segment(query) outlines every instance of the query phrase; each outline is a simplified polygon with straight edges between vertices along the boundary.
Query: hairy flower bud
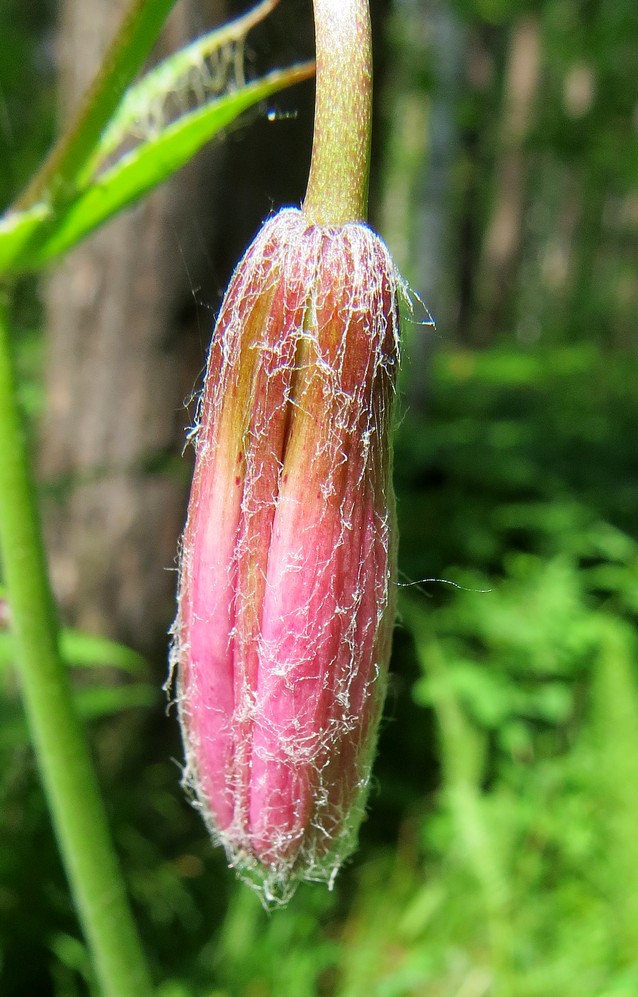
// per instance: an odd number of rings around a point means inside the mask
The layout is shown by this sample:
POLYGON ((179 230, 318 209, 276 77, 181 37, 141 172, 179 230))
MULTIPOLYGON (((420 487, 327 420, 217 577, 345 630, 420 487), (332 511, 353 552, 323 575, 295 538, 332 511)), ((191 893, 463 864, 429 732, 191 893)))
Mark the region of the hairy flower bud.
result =
POLYGON ((185 777, 216 840, 224 845, 231 864, 271 902, 288 899, 299 879, 331 879, 354 846, 365 803, 385 686, 393 622, 396 554, 390 437, 398 348, 397 276, 386 247, 369 228, 356 222, 333 228, 311 224, 298 210, 286 209, 267 221, 235 271, 221 309, 211 345, 198 422, 195 471, 181 556, 179 609, 175 629, 174 659, 178 669, 178 701, 187 761, 185 777))

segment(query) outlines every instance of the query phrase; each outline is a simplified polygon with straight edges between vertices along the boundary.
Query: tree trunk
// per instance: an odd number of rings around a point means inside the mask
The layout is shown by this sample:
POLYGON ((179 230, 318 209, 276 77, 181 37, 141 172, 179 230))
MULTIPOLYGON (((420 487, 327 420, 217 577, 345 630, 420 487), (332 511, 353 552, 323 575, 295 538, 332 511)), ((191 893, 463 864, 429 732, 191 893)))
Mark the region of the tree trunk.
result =
POLYGON ((424 412, 427 406, 432 358, 442 335, 447 340, 456 323, 458 308, 456 297, 453 195, 452 180, 459 142, 456 107, 461 86, 466 40, 460 20, 449 4, 432 3, 425 6, 418 0, 403 0, 394 11, 395 34, 401 38, 395 56, 398 65, 389 88, 391 138, 387 157, 382 226, 400 271, 414 290, 412 321, 404 323, 403 333, 409 359, 403 374, 405 391, 411 411, 424 412), (423 91, 422 73, 425 64, 432 66, 434 84, 427 98, 423 91), (431 312, 440 331, 439 336, 428 324, 431 312))
POLYGON ((526 155, 524 146, 532 124, 540 79, 541 51, 540 21, 534 15, 525 15, 513 26, 508 49, 501 117, 494 174, 495 182, 492 211, 485 235, 476 283, 480 320, 484 327, 478 330, 477 340, 487 342, 493 330, 500 327, 506 314, 522 241, 527 175, 526 155))

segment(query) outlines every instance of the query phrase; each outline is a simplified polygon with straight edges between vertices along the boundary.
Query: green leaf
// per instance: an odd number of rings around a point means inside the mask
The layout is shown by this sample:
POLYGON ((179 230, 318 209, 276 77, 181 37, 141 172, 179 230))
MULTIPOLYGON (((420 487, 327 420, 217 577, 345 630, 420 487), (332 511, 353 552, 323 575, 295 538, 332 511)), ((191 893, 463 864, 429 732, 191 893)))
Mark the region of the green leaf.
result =
POLYGON ((62 658, 69 666, 86 668, 111 667, 131 675, 142 676, 148 674, 149 669, 146 660, 139 654, 126 646, 99 636, 84 633, 78 630, 64 629, 60 635, 60 645, 62 658))
POLYGON ((237 91, 183 116, 164 130, 124 156, 112 167, 97 178, 67 209, 49 236, 20 263, 20 269, 35 269, 69 249, 101 224, 169 177, 188 161, 213 137, 235 120, 243 111, 271 95, 281 88, 306 78, 312 74, 312 64, 304 64, 284 70, 277 70, 237 91))
POLYGON ((190 95, 199 107, 213 98, 245 86, 243 71, 243 45, 250 29, 266 17, 277 4, 278 0, 265 0, 257 6, 240 17, 205 34, 166 58, 145 74, 139 82, 129 87, 100 138, 93 155, 79 178, 77 186, 83 187, 94 177, 106 159, 126 140, 152 129, 157 132, 168 124, 171 102, 178 107, 174 117, 183 112, 190 95))
POLYGON ((148 707, 157 702, 158 690, 149 685, 136 683, 123 685, 85 688, 75 692, 74 697, 80 715, 86 720, 107 716, 134 707, 148 707))
POLYGON ((143 64, 160 32, 175 0, 135 0, 127 12, 101 64, 101 68, 82 101, 76 118, 51 151, 45 162, 20 200, 19 207, 30 207, 48 197, 65 197, 67 188, 72 189, 127 88, 143 64))
MULTIPOLYGON (((148 673, 148 667, 144 658, 136 652, 125 646, 102 637, 85 633, 66 627, 60 634, 60 647, 61 657, 68 667, 90 668, 111 667, 130 675, 142 677, 148 673)), ((11 631, 0 631, 0 670, 13 666, 15 658, 14 642, 11 631)))

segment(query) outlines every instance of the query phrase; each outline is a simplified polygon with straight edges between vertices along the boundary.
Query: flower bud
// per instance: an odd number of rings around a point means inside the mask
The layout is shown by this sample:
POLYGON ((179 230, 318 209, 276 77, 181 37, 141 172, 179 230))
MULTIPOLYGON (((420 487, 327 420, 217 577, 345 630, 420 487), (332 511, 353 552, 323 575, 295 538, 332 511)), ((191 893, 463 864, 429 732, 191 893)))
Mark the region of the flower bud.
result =
POLYGON ((224 845, 231 864, 262 892, 267 903, 287 900, 299 879, 331 880, 354 846, 364 808, 385 686, 395 607, 396 545, 391 470, 391 425, 398 352, 397 275, 385 245, 365 224, 349 223, 335 228, 311 224, 298 210, 287 209, 268 220, 234 272, 212 339, 198 418, 195 471, 182 547, 174 658, 178 671, 177 695, 186 756, 185 778, 215 839, 224 845))

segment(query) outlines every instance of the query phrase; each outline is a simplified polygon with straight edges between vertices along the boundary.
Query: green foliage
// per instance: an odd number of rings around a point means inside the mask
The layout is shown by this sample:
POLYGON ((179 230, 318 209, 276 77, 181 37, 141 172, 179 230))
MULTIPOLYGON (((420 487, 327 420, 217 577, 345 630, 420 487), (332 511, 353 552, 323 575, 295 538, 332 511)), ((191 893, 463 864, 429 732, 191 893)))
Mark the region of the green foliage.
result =
MULTIPOLYGON (((86 980, 93 980, 85 945, 74 935, 75 921, 62 879, 44 803, 36 784, 27 728, 14 672, 14 642, 9 630, 0 630, 0 757, 2 764, 0 783, 0 949, 2 989, 6 993, 45 992, 48 964, 55 982, 55 992, 68 997, 86 992, 86 980)), ((159 693, 141 656, 111 641, 68 629, 61 633, 61 652, 66 665, 73 670, 75 708, 85 723, 95 724, 110 717, 126 716, 131 710, 138 717, 141 709, 158 706, 159 693)))
MULTIPOLYGON (((76 707, 83 720, 90 720, 118 713, 123 709, 156 705, 159 694, 151 683, 146 664, 138 655, 123 646, 102 638, 68 629, 60 634, 61 655, 67 666, 95 673, 89 677, 85 674, 75 688, 76 707), (127 680, 122 684, 124 675, 127 680)), ((29 741, 27 727, 14 678, 15 650, 12 634, 8 630, 0 633, 0 682, 3 691, 0 697, 0 751, 24 749, 29 741)))
MULTIPOLYGON (((585 348, 530 354, 509 349, 478 355, 451 352, 440 356, 427 426, 405 417, 398 442, 401 514, 410 576, 418 579, 425 566, 462 589, 423 582, 424 595, 408 587, 401 602, 404 624, 413 635, 422 676, 412 688, 417 702, 435 713, 442 781, 433 813, 426 815, 421 841, 425 878, 441 890, 440 957, 460 946, 467 980, 485 975, 485 992, 521 995, 631 993, 638 981, 635 837, 637 717, 636 648, 638 545, 629 532, 638 497, 629 437, 638 413, 633 389, 638 371, 635 361, 598 355, 585 348)), ((454 977, 441 967, 408 993, 455 993, 454 977)))

